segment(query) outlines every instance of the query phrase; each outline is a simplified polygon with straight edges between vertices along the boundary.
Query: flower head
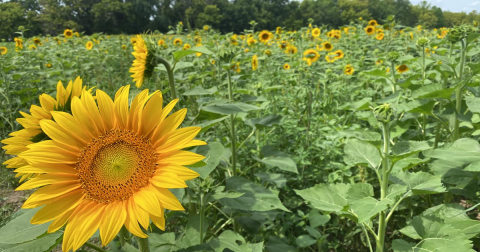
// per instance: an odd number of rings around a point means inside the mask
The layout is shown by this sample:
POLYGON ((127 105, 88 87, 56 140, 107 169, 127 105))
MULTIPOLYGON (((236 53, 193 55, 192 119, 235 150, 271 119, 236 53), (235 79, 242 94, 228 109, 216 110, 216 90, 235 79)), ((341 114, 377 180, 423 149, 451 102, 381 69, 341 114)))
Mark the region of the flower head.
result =
POLYGON ((73 36, 73 31, 69 29, 65 29, 63 35, 64 33, 65 38, 72 38, 73 36))
POLYGON ((404 64, 401 65, 396 67, 397 71, 397 72, 402 73, 403 73, 409 70, 409 68, 404 64))
POLYGON ((254 55, 252 58, 251 65, 252 63, 252 70, 255 71, 258 69, 258 59, 257 55, 254 55))
POLYGON ((148 79, 152 76, 155 66, 156 66, 155 61, 155 55, 152 46, 146 46, 148 45, 141 35, 137 35, 136 39, 135 37, 136 42, 134 45, 134 51, 132 54, 135 58, 133 62, 132 66, 129 71, 132 75, 131 76, 137 88, 139 88, 142 86, 144 79, 148 79))
POLYGON ((93 42, 92 41, 88 41, 85 46, 87 50, 91 50, 93 47, 93 42))
POLYGON ((271 39, 273 38, 273 34, 269 31, 268 30, 264 30, 260 32, 258 38, 259 36, 259 41, 265 43, 266 43, 271 39))
POLYGON ((5 47, 0 47, 0 55, 5 55, 8 51, 9 50, 5 47))
POLYGON ((319 59, 320 55, 315 49, 306 49, 303 54, 304 56, 303 60, 306 61, 309 66, 314 62, 315 62, 319 59))

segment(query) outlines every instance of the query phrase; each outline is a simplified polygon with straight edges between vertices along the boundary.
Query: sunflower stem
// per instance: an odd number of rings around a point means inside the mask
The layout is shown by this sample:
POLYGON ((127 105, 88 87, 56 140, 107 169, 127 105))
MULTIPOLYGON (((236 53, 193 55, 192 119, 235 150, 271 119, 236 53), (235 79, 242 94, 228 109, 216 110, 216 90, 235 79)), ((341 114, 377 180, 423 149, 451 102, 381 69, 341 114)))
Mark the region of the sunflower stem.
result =
POLYGON ((128 242, 129 237, 129 233, 127 229, 126 229, 124 225, 120 230, 119 234, 119 238, 121 247, 123 247, 125 244, 127 240, 128 242))
POLYGON ((89 242, 85 242, 84 245, 96 251, 101 252, 105 252, 107 251, 89 242))
POLYGON ((140 252, 150 252, 149 243, 148 238, 144 238, 136 237, 139 249, 140 252))
POLYGON ((462 104, 462 97, 463 87, 464 87, 462 82, 463 78, 463 74, 465 62, 466 52, 466 43, 465 39, 461 39, 461 44, 462 48, 460 62, 459 79, 459 83, 457 84, 456 93, 456 108, 455 119, 454 132, 452 142, 457 141, 460 137, 459 126, 460 122, 459 120, 459 116, 461 112, 462 104))
MULTIPOLYGON (((236 146, 236 139, 235 124, 234 122, 235 118, 234 114, 230 114, 231 124, 231 133, 232 141, 231 145, 232 153, 232 168, 233 176, 237 176, 236 163, 237 159, 236 146)), ((227 71, 228 80, 229 100, 233 102, 233 89, 231 80, 231 76, 230 67, 227 71)))
POLYGON ((164 65, 167 71, 168 76, 169 80, 170 90, 172 97, 172 99, 177 99, 177 95, 176 93, 174 76, 173 74, 173 70, 169 62, 165 59, 157 55, 155 55, 157 63, 160 63, 164 65))

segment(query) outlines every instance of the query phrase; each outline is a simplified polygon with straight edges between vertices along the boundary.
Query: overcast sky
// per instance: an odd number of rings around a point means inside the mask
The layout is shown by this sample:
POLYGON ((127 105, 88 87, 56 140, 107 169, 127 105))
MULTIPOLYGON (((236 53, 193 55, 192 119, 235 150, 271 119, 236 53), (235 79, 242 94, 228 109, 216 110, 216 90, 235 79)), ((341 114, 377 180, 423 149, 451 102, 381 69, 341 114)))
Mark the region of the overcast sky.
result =
MULTIPOLYGON (((445 11, 460 12, 466 12, 468 13, 474 10, 475 10, 480 13, 480 0, 425 0, 428 2, 432 4, 432 6, 436 6, 441 8, 441 9, 445 11)), ((424 0, 410 0, 410 1, 413 5, 417 5, 419 3, 423 1, 424 0)))

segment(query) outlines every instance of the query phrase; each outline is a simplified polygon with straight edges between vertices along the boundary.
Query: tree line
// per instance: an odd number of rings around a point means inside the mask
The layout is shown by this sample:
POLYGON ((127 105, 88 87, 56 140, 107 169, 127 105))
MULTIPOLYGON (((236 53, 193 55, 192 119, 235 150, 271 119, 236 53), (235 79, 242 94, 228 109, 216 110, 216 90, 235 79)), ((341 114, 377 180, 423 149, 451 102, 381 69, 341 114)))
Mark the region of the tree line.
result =
POLYGON ((223 33, 232 32, 238 33, 251 28, 250 21, 255 20, 257 24, 256 29, 263 29, 274 30, 278 25, 288 30, 294 30, 308 25, 310 19, 317 25, 327 25, 331 27, 339 27, 361 18, 365 20, 375 19, 380 22, 389 16, 394 14, 397 23, 407 26, 421 25, 427 28, 449 27, 465 23, 480 22, 480 13, 475 11, 468 13, 463 12, 459 13, 445 11, 424 1, 417 5, 412 5, 409 0, 306 0, 300 1, 278 0, 8 0, 0 0, 0 39, 12 40, 19 26, 23 26, 27 31, 25 35, 29 37, 37 35, 57 35, 67 28, 89 34, 102 32, 108 34, 133 34, 149 31, 155 31, 166 32, 181 21, 187 29, 201 29, 205 24, 223 33))

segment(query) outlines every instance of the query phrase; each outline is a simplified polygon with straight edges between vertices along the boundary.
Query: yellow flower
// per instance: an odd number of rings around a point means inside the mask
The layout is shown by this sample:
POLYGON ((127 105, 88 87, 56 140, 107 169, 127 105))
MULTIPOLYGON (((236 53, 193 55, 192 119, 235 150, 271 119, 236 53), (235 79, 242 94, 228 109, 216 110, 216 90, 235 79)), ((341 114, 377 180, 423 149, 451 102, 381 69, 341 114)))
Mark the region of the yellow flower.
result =
POLYGON ((213 65, 215 65, 216 61, 212 59, 211 61, 210 59, 210 63, 213 65))
POLYGON ((38 48, 36 46, 32 44, 31 46, 30 44, 28 48, 31 50, 35 50, 38 48))
POLYGON ((368 23, 369 26, 377 26, 378 24, 376 20, 370 20, 368 23))
POLYGON ((250 51, 249 48, 246 48, 244 51, 244 53, 248 53, 250 51))
POLYGON ((74 33, 76 37, 80 37, 79 33, 77 32, 74 33))
POLYGON ((273 38, 273 34, 270 31, 264 30, 260 32, 258 38, 259 36, 259 41, 265 43, 266 43, 271 39, 273 38))
POLYGON ((254 55, 252 58, 251 65, 252 63, 252 70, 255 71, 258 69, 258 59, 257 55, 254 55))
POLYGON ((142 86, 145 76, 146 65, 147 63, 148 50, 144 40, 140 35, 137 35, 136 40, 136 42, 134 46, 134 51, 132 54, 135 58, 133 62, 132 66, 129 71, 129 72, 133 74, 131 76, 136 84, 135 84, 138 89, 142 86))
POLYGON ((402 64, 402 65, 396 67, 397 72, 402 73, 403 73, 409 70, 409 69, 406 65, 402 64))
POLYGON ((92 49, 94 44, 93 45, 92 41, 88 41, 85 46, 87 50, 91 50, 92 49))
POLYGON ((52 64, 51 63, 47 63, 45 66, 48 68, 51 68, 52 66, 52 64))
POLYGON ((247 41, 247 45, 250 46, 256 43, 258 41, 252 38, 248 38, 247 41))
POLYGON ((191 48, 190 44, 186 43, 185 45, 184 43, 183 50, 187 50, 191 48))
POLYGON ((328 53, 325 58, 327 62, 332 63, 336 61, 337 54, 335 53, 328 53))
POLYGON ((333 46, 330 42, 326 41, 328 42, 324 42, 322 45, 322 46, 325 51, 329 51, 333 50, 333 46))
POLYGON ((63 35, 64 33, 65 38, 72 38, 73 36, 73 31, 69 29, 65 29, 63 35))
POLYGON ((282 33, 282 29, 279 25, 277 28, 276 26, 276 34, 281 34, 282 33))
POLYGON ((135 37, 132 37, 130 40, 131 44, 134 45, 135 45, 136 41, 137 42, 135 37))
POLYGON ((320 55, 315 49, 308 49, 303 52, 304 57, 303 60, 306 61, 309 66, 314 62, 315 62, 319 59, 320 55))
POLYGON ((230 39, 230 44, 234 45, 238 45, 238 43, 237 34, 235 34, 231 36, 230 39))
POLYGON ((17 52, 18 50, 23 49, 23 39, 19 38, 14 38, 15 44, 15 48, 17 52))
POLYGON ((311 33, 314 38, 315 36, 315 38, 320 36, 321 32, 322 31, 318 28, 314 28, 311 33))
POLYGON ((33 41, 36 45, 40 45, 41 44, 41 40, 39 38, 35 37, 33 40, 33 41))
POLYGON ((241 71, 240 62, 232 62, 233 65, 231 65, 231 69, 238 73, 242 72, 241 71))
POLYGON ((286 62, 283 66, 284 71, 285 70, 289 70, 291 68, 289 64, 287 63, 286 62))
POLYGON ((122 49, 127 49, 126 45, 122 45, 122 49))
POLYGON ((163 39, 159 39, 158 41, 158 45, 160 46, 164 46, 165 45, 165 41, 163 39))
POLYGON ((5 47, 0 47, 0 55, 5 55, 8 51, 9 50, 5 47))
POLYGON ((354 71, 353 65, 352 67, 349 63, 348 65, 346 65, 344 69, 344 73, 348 75, 353 75, 354 71))
POLYGON ((149 95, 149 91, 145 90, 138 94, 129 105, 129 85, 118 90, 113 101, 104 91, 96 90, 96 101, 90 93, 85 91, 81 94, 81 98, 73 97, 71 104, 72 113, 56 111, 51 113, 54 120, 43 120, 39 122, 40 128, 50 139, 29 145, 28 149, 17 154, 30 164, 26 168, 37 176, 22 184, 16 190, 28 190, 42 186, 28 198, 22 207, 27 208, 43 207, 31 219, 31 224, 41 224, 51 222, 48 232, 52 233, 65 226, 62 245, 62 251, 78 250, 98 229, 103 247, 111 242, 123 226, 134 235, 143 238, 147 237, 139 225, 147 230, 151 220, 159 229, 165 230, 165 209, 183 211, 184 209, 178 200, 168 189, 173 188, 187 188, 185 181, 196 178, 199 174, 183 166, 201 161, 205 157, 182 149, 193 146, 205 145, 205 142, 193 139, 200 132, 200 127, 189 127, 177 129, 187 113, 184 108, 167 117, 178 100, 174 100, 163 109, 161 93, 156 91, 149 95))
POLYGON ((368 34, 366 35, 373 35, 375 32, 375 27, 373 26, 368 26, 365 28, 365 32, 368 34))
POLYGON ((210 28, 208 25, 204 25, 203 28, 204 31, 208 31, 210 28))
POLYGON ((175 38, 173 44, 179 46, 183 44, 183 41, 179 38, 175 38))
POLYGON ((267 49, 267 50, 264 51, 264 52, 267 56, 271 56, 272 54, 272 52, 271 51, 267 49))
POLYGON ((285 50, 288 45, 288 43, 284 40, 283 42, 282 40, 279 44, 280 49, 285 50))
POLYGON ((285 52, 287 54, 296 54, 298 51, 297 47, 292 44, 289 44, 286 49, 285 52))
POLYGON ((344 57, 344 54, 342 50, 337 50, 333 53, 336 54, 335 59, 340 59, 344 57))
POLYGON ((202 42, 202 38, 198 36, 197 35, 194 39, 194 40, 196 44, 200 44, 202 42))
POLYGON ((383 40, 384 36, 384 33, 379 33, 376 35, 376 39, 379 40, 383 40))
POLYGON ((17 176, 21 176, 20 181, 21 182, 30 177, 34 176, 37 171, 32 171, 27 161, 18 155, 27 150, 29 145, 37 142, 44 138, 45 136, 39 124, 41 120, 52 120, 51 111, 57 111, 70 110, 72 98, 80 95, 82 91, 82 81, 79 77, 73 82, 71 80, 65 89, 60 80, 57 84, 57 90, 56 99, 46 94, 39 95, 39 100, 40 106, 32 105, 30 109, 30 114, 22 112, 19 113, 24 117, 22 118, 17 118, 17 122, 24 128, 10 134, 11 137, 2 141, 3 144, 5 144, 2 148, 10 155, 17 155, 4 162, 7 168, 16 168, 17 176))
POLYGON ((379 65, 383 63, 383 60, 378 59, 376 62, 376 65, 379 65))

